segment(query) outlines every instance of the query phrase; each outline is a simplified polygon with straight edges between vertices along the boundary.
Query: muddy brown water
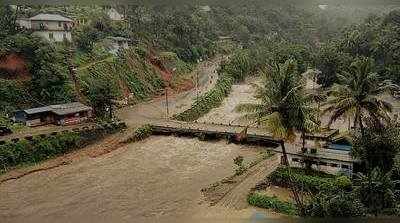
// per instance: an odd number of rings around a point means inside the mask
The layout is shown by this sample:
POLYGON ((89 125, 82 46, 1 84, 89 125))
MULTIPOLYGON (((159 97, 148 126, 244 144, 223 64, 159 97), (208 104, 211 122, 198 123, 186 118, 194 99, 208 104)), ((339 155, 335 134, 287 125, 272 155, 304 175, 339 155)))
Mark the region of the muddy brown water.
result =
MULTIPOLYGON (((282 217, 272 212, 251 207, 240 210, 236 210, 219 206, 211 207, 205 202, 201 194, 201 189, 224 178, 233 174, 233 158, 240 155, 249 160, 254 159, 263 148, 252 147, 229 144, 224 141, 206 142, 195 139, 158 136, 153 136, 141 142, 127 145, 108 154, 95 158, 83 158, 71 164, 46 171, 34 173, 16 180, 8 181, 0 185, 0 222, 164 222, 245 222, 252 219, 282 217)), ((243 83, 238 85, 234 85, 231 93, 220 108, 213 109, 203 120, 216 121, 227 123, 235 120, 240 114, 233 111, 237 104, 253 100, 254 89, 249 84, 243 83)), ((163 118, 163 100, 153 100, 153 101, 119 111, 119 116, 132 128, 155 118, 163 118)), ((171 109, 173 113, 185 109, 193 99, 194 92, 184 94, 171 98, 171 109)), ((213 65, 209 72, 216 69, 213 65)))
POLYGON ((196 139, 153 136, 142 142, 128 145, 114 152, 98 158, 82 160, 76 163, 51 170, 32 174, 17 180, 6 182, 0 185, 0 218, 5 222, 76 222, 96 219, 103 222, 108 219, 141 222, 150 222, 167 218, 181 219, 195 217, 202 200, 200 189, 225 177, 233 174, 233 158, 239 155, 250 158, 261 152, 259 148, 228 144, 224 141, 212 142, 204 142, 196 139))

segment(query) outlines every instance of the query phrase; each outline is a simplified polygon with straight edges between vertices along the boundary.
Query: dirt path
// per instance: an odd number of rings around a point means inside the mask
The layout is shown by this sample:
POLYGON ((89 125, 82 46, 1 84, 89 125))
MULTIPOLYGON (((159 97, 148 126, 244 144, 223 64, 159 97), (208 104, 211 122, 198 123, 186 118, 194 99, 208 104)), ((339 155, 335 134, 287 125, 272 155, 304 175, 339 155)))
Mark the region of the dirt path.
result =
MULTIPOLYGON (((197 96, 203 94, 214 87, 218 78, 217 71, 221 62, 224 58, 221 56, 209 61, 202 62, 193 72, 193 75, 198 72, 199 78, 199 84, 198 91, 194 89, 176 94, 169 95, 168 101, 169 113, 170 116, 190 108, 192 103, 197 96)), ((128 126, 135 127, 155 119, 161 119, 166 117, 166 107, 165 96, 164 96, 130 107, 121 108, 117 113, 118 117, 119 117, 126 122, 128 126)))
POLYGON ((274 156, 260 163, 249 170, 250 171, 245 179, 237 185, 225 196, 220 200, 217 205, 223 206, 229 208, 239 210, 244 209, 249 207, 247 200, 247 196, 250 191, 256 184, 262 180, 276 169, 279 165, 279 160, 278 155, 274 155, 274 156))

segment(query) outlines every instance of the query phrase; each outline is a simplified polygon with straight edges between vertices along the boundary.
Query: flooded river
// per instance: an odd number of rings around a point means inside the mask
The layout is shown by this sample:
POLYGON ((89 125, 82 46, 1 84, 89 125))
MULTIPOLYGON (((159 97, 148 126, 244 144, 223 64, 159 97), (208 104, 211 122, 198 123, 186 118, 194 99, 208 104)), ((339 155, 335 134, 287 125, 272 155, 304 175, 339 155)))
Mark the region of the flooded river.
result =
POLYGON ((200 189, 225 177, 233 174, 233 158, 239 155, 243 156, 247 159, 251 159, 259 153, 260 149, 231 144, 227 145, 225 141, 215 142, 204 142, 196 139, 155 136, 149 138, 142 142, 128 145, 112 153, 93 159, 88 158, 73 164, 60 167, 52 170, 31 174, 20 179, 6 182, 0 185, 0 217, 3 222, 63 222, 79 222, 96 219, 102 222, 119 219, 129 222, 153 222, 157 219, 172 218, 186 219, 195 216, 202 200, 200 189))

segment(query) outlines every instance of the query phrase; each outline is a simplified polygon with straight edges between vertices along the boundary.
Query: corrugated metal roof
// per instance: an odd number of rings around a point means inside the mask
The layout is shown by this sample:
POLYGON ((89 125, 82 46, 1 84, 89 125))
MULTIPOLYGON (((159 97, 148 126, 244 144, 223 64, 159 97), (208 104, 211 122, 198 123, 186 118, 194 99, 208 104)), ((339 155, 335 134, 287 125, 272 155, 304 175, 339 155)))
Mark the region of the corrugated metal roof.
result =
POLYGON ((64 104, 54 105, 47 106, 35 108, 23 110, 25 113, 30 114, 34 114, 46 112, 52 112, 58 115, 63 115, 75 113, 79 112, 92 110, 92 108, 81 103, 77 102, 72 102, 74 103, 68 103, 64 104))
POLYGON ((74 103, 69 103, 57 105, 51 105, 50 107, 52 112, 58 115, 63 115, 75 113, 79 112, 92 110, 92 108, 81 103, 77 102, 72 102, 74 103))
POLYGON ((28 109, 24 110, 23 111, 28 114, 35 114, 39 113, 48 112, 51 110, 49 106, 44 106, 46 107, 41 107, 28 109))
POLYGON ((73 20, 69 18, 56 14, 46 14, 43 13, 39 14, 30 18, 31 21, 58 21, 73 22, 73 20))

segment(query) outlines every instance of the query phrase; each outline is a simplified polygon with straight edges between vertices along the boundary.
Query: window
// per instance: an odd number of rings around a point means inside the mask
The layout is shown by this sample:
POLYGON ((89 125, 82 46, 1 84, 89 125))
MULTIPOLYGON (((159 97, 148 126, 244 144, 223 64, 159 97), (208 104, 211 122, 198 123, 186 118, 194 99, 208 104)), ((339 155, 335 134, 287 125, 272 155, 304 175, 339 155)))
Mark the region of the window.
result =
POLYGON ((60 20, 58 23, 58 27, 62 27, 62 22, 60 20))
POLYGON ((344 165, 343 163, 342 168, 345 169, 349 169, 349 166, 348 165, 344 165))
POLYGON ((63 33, 63 39, 66 40, 67 40, 67 36, 66 33, 63 33))
POLYGON ((54 34, 50 32, 49 34, 49 38, 52 39, 54 39, 54 34))

